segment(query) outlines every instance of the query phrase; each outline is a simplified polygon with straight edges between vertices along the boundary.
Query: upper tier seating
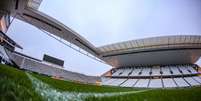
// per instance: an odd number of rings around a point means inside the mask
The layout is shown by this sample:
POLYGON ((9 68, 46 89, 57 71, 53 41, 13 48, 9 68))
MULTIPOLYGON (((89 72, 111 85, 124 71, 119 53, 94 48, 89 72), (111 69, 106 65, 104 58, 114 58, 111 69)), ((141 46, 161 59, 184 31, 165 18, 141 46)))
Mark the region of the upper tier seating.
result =
POLYGON ((150 76, 151 68, 144 67, 142 70, 142 72, 140 76, 150 76))
POLYGON ((119 69, 113 73, 112 76, 120 76, 124 71, 124 69, 119 69))
POLYGON ((138 76, 142 74, 140 74, 142 70, 142 68, 136 67, 138 68, 134 68, 132 72, 129 76, 138 76))
POLYGON ((168 67, 170 66, 162 66, 161 68, 162 74, 161 75, 163 76, 168 75, 172 75, 171 72, 170 68, 168 67))
POLYGON ((152 67, 152 74, 150 75, 155 76, 160 76, 161 75, 161 71, 160 67, 152 67))
POLYGON ((125 69, 121 75, 122 76, 129 76, 130 73, 131 75, 132 69, 130 67, 129 69, 125 69))

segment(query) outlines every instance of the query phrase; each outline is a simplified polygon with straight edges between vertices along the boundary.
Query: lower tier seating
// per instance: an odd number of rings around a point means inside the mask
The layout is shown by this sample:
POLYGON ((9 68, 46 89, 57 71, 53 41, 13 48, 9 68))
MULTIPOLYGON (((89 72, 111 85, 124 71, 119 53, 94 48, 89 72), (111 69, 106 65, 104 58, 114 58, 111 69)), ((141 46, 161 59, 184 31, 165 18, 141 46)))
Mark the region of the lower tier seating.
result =
POLYGON ((111 76, 103 76, 102 79, 102 85, 118 86, 125 87, 129 87, 148 88, 168 88, 181 87, 200 86, 201 84, 201 76, 199 76, 200 74, 198 71, 198 66, 194 64, 189 64, 187 65, 178 65, 158 66, 153 66, 139 67, 141 66, 135 67, 128 67, 126 68, 124 67, 111 70, 111 76))
MULTIPOLYGON (((23 56, 19 54, 13 53, 11 57, 12 59, 15 63, 17 65, 22 69, 27 70, 33 72, 34 72, 45 75, 50 76, 61 79, 75 81, 75 82, 90 83, 94 84, 97 82, 95 81, 100 81, 100 78, 98 77, 93 76, 89 76, 82 74, 74 72, 68 71, 64 69, 63 68, 63 67, 53 65, 46 63, 43 62, 43 61, 30 58, 23 56)), ((118 83, 117 81, 115 84, 118 83)), ((121 82, 120 80, 119 82, 121 82)), ((109 82, 108 84, 110 84, 109 82)))
MULTIPOLYGON (((194 76, 190 77, 185 77, 169 78, 165 78, 149 79, 127 79, 119 78, 121 79, 117 78, 107 78, 107 80, 106 81, 102 81, 102 85, 118 86, 125 87, 129 87, 146 88, 169 88, 182 87, 199 86, 201 85, 201 77, 199 76, 194 76)), ((103 79, 106 79, 104 76, 103 79)))

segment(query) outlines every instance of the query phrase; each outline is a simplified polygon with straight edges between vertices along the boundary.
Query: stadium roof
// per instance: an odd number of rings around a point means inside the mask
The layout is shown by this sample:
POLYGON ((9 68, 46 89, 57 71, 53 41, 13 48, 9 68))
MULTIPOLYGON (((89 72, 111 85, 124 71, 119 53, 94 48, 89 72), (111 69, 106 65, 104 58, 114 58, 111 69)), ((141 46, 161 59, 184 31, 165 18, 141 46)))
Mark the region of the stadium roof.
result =
POLYGON ((75 45, 81 48, 91 54, 95 56, 97 56, 99 55, 96 50, 95 46, 94 46, 84 38, 80 35, 62 23, 50 16, 38 10, 38 8, 40 5, 42 1, 43 0, 19 0, 15 1, 9 0, 3 0, 1 2, 3 6, 1 9, 5 11, 8 11, 7 14, 17 18, 34 26, 40 29, 50 33, 58 37, 75 45))
POLYGON ((126 41, 125 42, 121 42, 108 45, 102 46, 98 48, 101 54, 110 54, 121 53, 126 51, 139 50, 146 49, 163 48, 167 47, 168 48, 174 47, 187 46, 199 46, 201 43, 201 36, 195 35, 196 36, 190 35, 180 35, 176 36, 176 35, 174 36, 169 36, 155 37, 142 39, 126 41))
POLYGON ((4 0, 5 4, 9 7, 5 9, 10 11, 11 15, 17 18, 33 25, 40 29, 50 33, 60 38, 72 43, 86 51, 91 54, 103 60, 110 65, 117 67, 125 66, 140 65, 154 65, 161 64, 159 65, 168 64, 175 64, 192 63, 196 62, 199 58, 201 54, 201 36, 174 36, 160 37, 143 39, 124 42, 108 45, 100 47, 96 47, 80 35, 62 23, 55 19, 49 16, 42 12, 38 11, 38 7, 39 7, 42 0, 20 0, 7 2, 7 0, 4 0))
POLYGON ((157 65, 178 64, 190 64, 194 63, 198 60, 201 55, 201 36, 185 35, 179 35, 177 36, 167 36, 151 38, 142 39, 123 42, 108 45, 104 46, 98 48, 102 56, 104 61, 105 61, 109 64, 115 67, 129 66, 140 65, 157 65))

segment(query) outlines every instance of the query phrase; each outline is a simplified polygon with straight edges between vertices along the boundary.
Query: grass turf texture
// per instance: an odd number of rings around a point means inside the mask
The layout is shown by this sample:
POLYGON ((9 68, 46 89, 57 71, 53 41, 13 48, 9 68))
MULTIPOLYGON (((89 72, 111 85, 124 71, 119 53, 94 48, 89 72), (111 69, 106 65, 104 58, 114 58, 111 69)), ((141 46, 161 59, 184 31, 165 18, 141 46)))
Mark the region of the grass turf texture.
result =
MULTIPOLYGON (((28 78, 24 71, 23 71, 3 65, 0 65, 0 100, 3 101, 30 101, 28 100, 36 101, 40 101, 45 100, 39 95, 35 92, 30 80, 28 78)), ((88 101, 199 101, 201 98, 201 87, 193 87, 191 88, 170 89, 157 89, 139 93, 134 94, 130 94, 121 96, 107 97, 98 98, 92 97, 85 99, 88 101)), ((63 91, 85 92, 98 92, 102 93, 109 92, 117 92, 122 91, 120 92, 135 90, 142 90, 140 89, 123 88, 115 87, 99 86, 83 84, 80 84, 67 81, 57 80, 51 78, 46 76, 31 73, 33 76, 48 84, 58 90, 63 91)))
POLYGON ((42 101, 42 97, 36 93, 32 87, 31 81, 29 79, 23 71, 19 70, 16 69, 5 65, 1 65, 0 63, 0 101, 42 101))
MULTIPOLYGON (((86 84, 76 83, 70 81, 66 81, 60 80, 50 79, 50 78, 46 76, 42 76, 37 74, 31 74, 35 77, 50 85, 58 90, 62 91, 66 91, 81 92, 97 92, 101 93, 110 92, 121 92, 119 91, 123 92, 132 91, 135 89, 127 88, 114 87, 108 86, 102 86, 90 85, 86 84)), ((137 89, 136 89, 134 90, 139 90, 137 89)))

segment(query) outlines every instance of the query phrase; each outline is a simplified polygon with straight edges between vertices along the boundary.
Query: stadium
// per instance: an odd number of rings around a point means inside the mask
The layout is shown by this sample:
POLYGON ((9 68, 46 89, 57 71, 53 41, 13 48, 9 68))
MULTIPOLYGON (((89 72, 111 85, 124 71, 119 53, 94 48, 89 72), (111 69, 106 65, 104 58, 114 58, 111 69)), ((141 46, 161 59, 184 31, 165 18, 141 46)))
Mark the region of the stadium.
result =
POLYGON ((38 101, 95 101, 109 101, 113 100, 118 101, 154 101, 158 100, 162 101, 166 100, 183 101, 198 101, 201 96, 201 69, 197 62, 201 56, 201 35, 175 35, 151 37, 114 43, 97 47, 92 43, 78 33, 52 17, 38 10, 43 0, 2 0, 0 3, 0 47, 0 96, 2 101, 25 101, 29 100, 38 101), (44 55, 42 60, 15 50, 18 49, 23 49, 23 46, 17 43, 14 38, 8 37, 7 32, 14 18, 27 23, 35 27, 62 43, 71 48, 80 54, 80 53, 94 60, 111 66, 112 68, 104 73, 100 76, 92 76, 64 69, 64 60, 45 54, 44 55), (78 49, 74 48, 71 44, 80 48, 78 49), (65 42, 69 42, 70 44, 66 44, 65 42))

